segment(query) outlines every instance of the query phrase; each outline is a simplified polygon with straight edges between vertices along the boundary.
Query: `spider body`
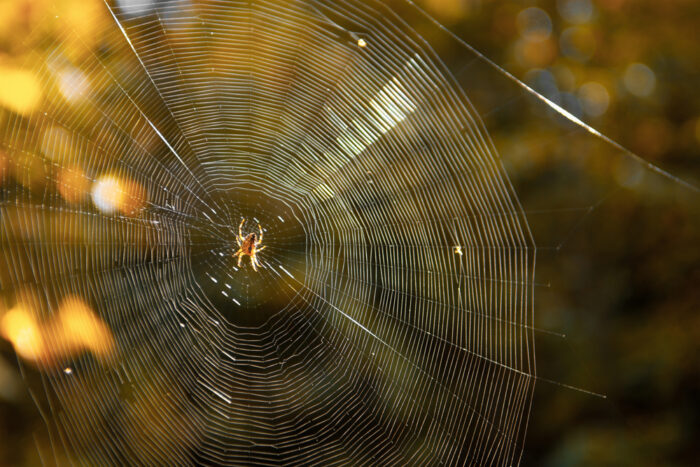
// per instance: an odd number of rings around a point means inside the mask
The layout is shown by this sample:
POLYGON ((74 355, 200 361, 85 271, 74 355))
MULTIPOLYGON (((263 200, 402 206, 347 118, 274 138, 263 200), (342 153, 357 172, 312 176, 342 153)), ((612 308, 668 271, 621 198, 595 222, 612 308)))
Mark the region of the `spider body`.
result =
POLYGON ((265 246, 261 246, 263 238, 263 232, 261 227, 258 223, 259 233, 259 238, 255 233, 251 233, 244 237, 242 233, 242 228, 245 222, 245 218, 240 223, 236 240, 239 248, 233 256, 238 258, 237 266, 241 267, 242 260, 243 256, 249 256, 252 267, 257 273, 257 268, 260 264, 257 259, 256 254, 265 249, 265 246))

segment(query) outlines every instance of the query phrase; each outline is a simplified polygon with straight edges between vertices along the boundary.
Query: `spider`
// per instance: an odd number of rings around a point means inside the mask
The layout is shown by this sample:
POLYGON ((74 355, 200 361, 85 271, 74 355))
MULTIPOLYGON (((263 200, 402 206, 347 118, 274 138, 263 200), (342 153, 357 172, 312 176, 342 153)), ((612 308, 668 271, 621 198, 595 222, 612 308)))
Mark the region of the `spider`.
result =
POLYGON ((265 246, 260 247, 263 240, 263 232, 260 224, 258 224, 259 232, 259 240, 256 241, 256 233, 250 233, 244 238, 241 230, 245 222, 244 218, 239 225, 238 234, 236 238, 239 247, 238 251, 233 255, 238 257, 238 267, 241 267, 241 264, 243 256, 250 256, 250 261, 253 268, 257 273, 257 267, 259 264, 255 254, 265 249, 265 246))

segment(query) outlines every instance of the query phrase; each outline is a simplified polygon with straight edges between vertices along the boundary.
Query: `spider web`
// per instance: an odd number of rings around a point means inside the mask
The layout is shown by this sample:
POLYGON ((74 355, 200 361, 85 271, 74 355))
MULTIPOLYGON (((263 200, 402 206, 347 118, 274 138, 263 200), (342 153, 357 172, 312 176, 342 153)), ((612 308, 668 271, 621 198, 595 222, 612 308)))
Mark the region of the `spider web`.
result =
MULTIPOLYGON (((36 309, 50 318, 64 296, 81 296, 111 329, 118 351, 108 365, 89 354, 74 355, 59 368, 46 364, 39 378, 47 399, 39 402, 55 450, 76 461, 98 464, 178 463, 255 464, 517 464, 520 460, 535 382, 533 306, 535 247, 526 218, 481 118, 462 89, 479 91, 456 81, 453 67, 436 56, 428 43, 382 1, 169 1, 155 2, 105 4, 104 40, 96 51, 86 45, 79 61, 56 49, 39 69, 46 87, 55 86, 56 68, 69 67, 87 82, 77 103, 68 103, 60 93, 49 94, 41 111, 28 118, 12 117, 3 124, 4 151, 21 159, 28 182, 2 184, 2 290, 19 298, 31 290, 36 309), (133 181, 148 195, 137 213, 100 210, 92 200, 69 204, 56 190, 57 174, 79 164, 93 184, 106 174, 133 181), (255 274, 247 261, 238 269, 235 258, 237 225, 245 218, 244 235, 262 225, 266 250, 258 255, 262 266, 255 274)), ((544 101, 585 133, 598 133, 544 101)), ((81 46, 79 33, 60 39, 81 46)), ((472 80, 485 81, 476 69, 472 80)))

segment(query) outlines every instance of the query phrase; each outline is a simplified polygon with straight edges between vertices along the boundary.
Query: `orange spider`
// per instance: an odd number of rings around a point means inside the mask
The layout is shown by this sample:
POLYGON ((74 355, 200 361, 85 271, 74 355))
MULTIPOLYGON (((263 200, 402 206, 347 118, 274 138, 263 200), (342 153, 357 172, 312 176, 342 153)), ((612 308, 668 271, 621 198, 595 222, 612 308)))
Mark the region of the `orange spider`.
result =
POLYGON ((253 268, 257 273, 257 266, 260 265, 256 257, 256 253, 265 249, 265 246, 259 247, 262 243, 263 237, 263 232, 260 224, 258 224, 259 232, 259 238, 256 242, 256 233, 250 233, 244 238, 241 230, 245 222, 245 218, 240 222, 238 235, 236 238, 239 248, 234 257, 238 256, 238 267, 241 267, 241 264, 243 256, 250 256, 251 260, 250 261, 253 268))

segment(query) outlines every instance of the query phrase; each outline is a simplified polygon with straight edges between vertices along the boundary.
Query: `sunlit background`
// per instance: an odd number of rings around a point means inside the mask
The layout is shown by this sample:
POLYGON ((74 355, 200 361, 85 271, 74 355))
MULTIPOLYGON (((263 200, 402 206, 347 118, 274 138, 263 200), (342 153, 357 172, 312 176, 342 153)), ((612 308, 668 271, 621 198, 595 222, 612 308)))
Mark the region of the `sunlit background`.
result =
MULTIPOLYGON (((403 1, 391 3, 437 52, 483 119, 526 214, 538 250, 534 292, 536 359, 538 376, 521 463, 525 465, 695 465, 698 461, 700 366, 700 260, 697 188, 700 184, 700 56, 697 43, 700 3, 695 0, 570 0, 542 1, 420 0, 416 5, 504 70, 488 67, 463 45, 403 1), (530 95, 506 76, 507 71, 557 105, 633 152, 628 155, 567 120, 530 95), (645 161, 671 175, 665 177, 645 161)), ((41 282, 0 294, 0 465, 31 465, 64 461, 60 446, 45 430, 46 407, 27 387, 40 387, 47 374, 73 376, 72 358, 89 354, 97 365, 110 366, 119 352, 109 325, 101 317, 100 304, 67 291, 63 296, 45 297, 41 282)), ((107 87, 101 70, 85 71, 79 66, 89 52, 115 64, 122 57, 109 51, 116 45, 126 47, 105 4, 95 0, 0 0, 0 125, 53 108, 68 108, 77 115, 94 111, 85 95, 107 87)), ((14 202, 18 188, 31 203, 51 205, 56 196, 73 209, 32 211, 20 204, 2 206, 2 245, 52 241, 83 242, 87 251, 99 225, 83 225, 77 213, 88 212, 131 219, 143 219, 157 193, 148 193, 148 183, 130 172, 101 171, 94 158, 108 157, 99 148, 79 144, 60 126, 10 128, 14 138, 31 140, 34 152, 16 151, 0 142, 0 186, 14 202)), ((188 417, 154 396, 123 418, 135 431, 142 427, 166 446, 189 439, 185 429, 172 433, 150 422, 151 413, 174 411, 169 417, 188 417)), ((30 262, 3 254, 0 285, 15 283, 11 265, 31 269, 30 262)), ((139 15, 158 2, 120 0, 112 5, 127 15, 139 15)), ((145 251, 149 233, 145 228, 123 238, 145 251)), ((166 388, 169 382, 156 375, 136 375, 144 386, 166 388)), ((134 127, 141 147, 154 147, 161 143, 134 127)), ((253 299, 283 307, 287 295, 257 296, 253 299)), ((119 137, 105 128, 91 128, 96 141, 119 137)), ((69 265, 73 268, 110 268, 120 258, 106 258, 104 264, 69 265)), ((228 299, 227 291, 215 278, 202 287, 215 287, 228 299)), ((358 39, 359 48, 372 48, 371 39, 358 39)), ((265 206, 273 201, 248 200, 250 205, 265 206)), ((453 245, 455 255, 462 255, 461 245, 453 245)), ((89 443, 89 434, 74 444, 89 443)))

